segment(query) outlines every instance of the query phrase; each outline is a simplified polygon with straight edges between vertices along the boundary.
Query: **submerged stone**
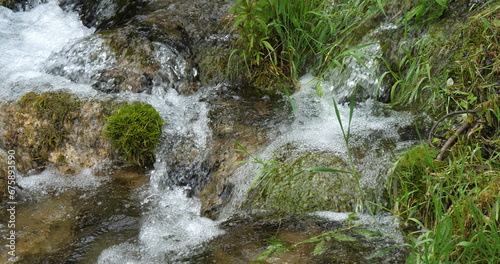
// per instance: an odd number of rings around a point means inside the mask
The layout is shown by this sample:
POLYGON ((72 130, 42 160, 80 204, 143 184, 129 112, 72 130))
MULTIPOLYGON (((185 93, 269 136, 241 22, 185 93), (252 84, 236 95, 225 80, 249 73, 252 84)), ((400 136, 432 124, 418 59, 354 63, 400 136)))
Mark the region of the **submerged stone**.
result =
POLYGON ((316 167, 322 167, 345 171, 349 171, 349 167, 339 158, 334 154, 326 152, 317 152, 313 151, 297 152, 292 145, 286 145, 276 151, 276 156, 277 166, 267 175, 261 176, 263 181, 250 191, 249 203, 253 209, 260 209, 269 210, 276 213, 284 213, 301 214, 309 212, 326 210, 340 212, 355 211, 359 196, 359 190, 357 190, 355 178, 352 174, 344 173, 340 173, 305 171, 299 175, 296 175, 307 168, 316 167))
POLYGON ((384 249, 398 244, 397 239, 381 234, 377 231, 367 230, 367 226, 363 225, 352 228, 348 224, 310 216, 296 217, 267 218, 258 216, 248 217, 236 216, 220 224, 227 233, 213 240, 203 253, 191 257, 187 263, 313 263, 372 263, 376 264, 397 263, 404 263, 408 251, 404 248, 398 248, 369 260, 370 256, 384 249), (321 235, 332 231, 332 235, 321 235), (269 254, 273 247, 277 250, 269 254), (370 237, 365 236, 364 233, 370 233, 370 237), (322 242, 322 251, 318 245, 322 242))

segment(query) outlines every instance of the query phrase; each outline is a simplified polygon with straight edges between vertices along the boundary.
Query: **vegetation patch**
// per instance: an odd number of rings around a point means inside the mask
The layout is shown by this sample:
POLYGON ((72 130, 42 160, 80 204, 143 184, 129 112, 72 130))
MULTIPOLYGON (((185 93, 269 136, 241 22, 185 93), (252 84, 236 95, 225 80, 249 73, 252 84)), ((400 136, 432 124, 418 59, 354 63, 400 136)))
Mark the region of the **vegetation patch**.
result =
POLYGON ((279 88, 292 84, 297 87, 297 77, 309 71, 323 73, 332 67, 342 67, 343 58, 353 55, 358 56, 355 52, 358 48, 352 48, 348 44, 352 38, 349 34, 364 20, 379 12, 381 7, 380 1, 354 1, 348 0, 338 1, 334 4, 325 0, 285 1, 266 0, 237 0, 229 11, 234 14, 234 24, 233 29, 238 30, 240 36, 236 48, 230 56, 239 56, 234 67, 233 60, 229 59, 228 72, 239 66, 247 71, 247 76, 253 84, 260 88, 276 89, 275 85, 279 88))
POLYGON ((107 120, 107 124, 104 130, 104 136, 110 139, 112 147, 131 164, 140 166, 153 164, 154 160, 154 152, 159 140, 162 130, 163 121, 159 114, 151 105, 134 102, 136 103, 123 105, 111 116, 107 120))
POLYGON ((350 211, 354 210, 358 196, 355 183, 349 174, 341 173, 331 173, 312 171, 303 171, 299 177, 290 178, 296 174, 307 168, 318 165, 338 169, 344 169, 348 166, 340 159, 331 154, 325 153, 305 153, 295 157, 280 157, 272 169, 268 167, 269 171, 263 174, 256 181, 250 193, 252 207, 262 209, 269 210, 275 213, 280 213, 303 214, 309 212, 325 210, 331 210, 339 212, 350 211))
POLYGON ((68 94, 62 93, 50 93, 38 94, 30 92, 22 96, 19 102, 21 108, 21 112, 25 113, 29 116, 34 116, 37 120, 33 121, 33 125, 32 129, 27 129, 25 134, 21 136, 19 144, 29 139, 28 144, 31 146, 33 158, 36 160, 40 159, 45 160, 49 158, 49 153, 59 148, 63 142, 67 134, 65 127, 71 124, 76 116, 75 112, 79 109, 81 102, 68 94))

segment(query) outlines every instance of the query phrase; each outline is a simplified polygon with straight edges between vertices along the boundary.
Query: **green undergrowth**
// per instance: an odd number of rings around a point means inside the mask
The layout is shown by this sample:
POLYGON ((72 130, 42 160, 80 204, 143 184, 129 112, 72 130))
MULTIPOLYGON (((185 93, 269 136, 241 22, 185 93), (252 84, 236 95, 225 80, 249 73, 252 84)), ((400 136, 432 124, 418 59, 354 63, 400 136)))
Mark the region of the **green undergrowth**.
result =
POLYGON ((400 43, 398 51, 400 55, 396 63, 394 59, 382 58, 388 70, 381 77, 391 88, 390 98, 392 103, 405 105, 416 104, 437 115, 443 112, 450 112, 459 110, 490 109, 494 107, 492 102, 497 100, 497 92, 500 67, 498 33, 500 26, 499 14, 500 10, 500 4, 489 1, 482 6, 474 5, 463 14, 452 13, 439 22, 426 19, 419 22, 415 17, 410 15, 410 19, 401 21, 402 32, 404 39, 400 43), (451 15, 460 16, 461 19, 456 18, 451 15))
MULTIPOLYGON (((388 70, 381 78, 391 80, 391 103, 404 105, 417 104, 423 109, 440 118, 429 133, 427 142, 408 151, 401 156, 391 170, 390 195, 392 199, 390 209, 407 224, 420 226, 421 230, 409 233, 407 245, 412 251, 406 263, 500 263, 499 213, 500 185, 499 119, 500 115, 499 100, 500 54, 498 38, 500 27, 500 3, 496 1, 487 1, 473 5, 463 15, 464 23, 452 17, 443 18, 444 27, 434 20, 417 15, 425 9, 418 7, 405 14, 407 19, 402 19, 405 39, 398 48, 403 57, 396 64, 384 60, 388 70), (444 28, 448 28, 446 41, 440 33, 444 28)), ((437 6, 439 1, 424 1, 444 10, 451 4, 437 6)), ((431 17, 444 15, 438 9, 431 17)))
POLYGON ((459 142, 454 148, 448 159, 444 161, 436 161, 435 157, 439 151, 431 149, 426 145, 417 146, 403 155, 398 161, 393 169, 391 196, 394 213, 399 215, 406 223, 419 225, 424 230, 411 232, 408 237, 410 242, 404 246, 411 247, 412 251, 407 263, 500 263, 499 209, 500 203, 500 156, 498 152, 490 153, 480 145, 471 146, 463 142, 459 142))
POLYGON ((135 102, 132 104, 127 104, 120 107, 114 114, 107 118, 107 123, 104 130, 104 136, 110 139, 112 147, 128 162, 133 165, 151 165, 154 161, 154 152, 159 140, 162 130, 163 121, 159 114, 151 105, 135 102))

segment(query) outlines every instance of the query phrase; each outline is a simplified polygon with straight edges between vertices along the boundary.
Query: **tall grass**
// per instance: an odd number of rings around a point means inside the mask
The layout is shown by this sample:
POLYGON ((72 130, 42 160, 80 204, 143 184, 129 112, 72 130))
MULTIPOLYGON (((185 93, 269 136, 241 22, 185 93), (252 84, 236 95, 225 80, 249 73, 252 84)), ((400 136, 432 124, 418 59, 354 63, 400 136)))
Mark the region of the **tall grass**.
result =
MULTIPOLYGON (((350 32, 359 25, 361 21, 380 10, 372 7, 376 5, 382 9, 381 1, 344 0, 334 4, 327 0, 280 1, 276 0, 237 0, 229 11, 234 13, 235 22, 232 29, 238 30, 240 35, 238 47, 231 54, 231 59, 238 54, 246 68, 248 75, 256 85, 264 85, 269 84, 269 79, 278 77, 286 79, 296 85, 297 77, 308 71, 313 71, 320 74, 332 67, 342 67, 343 59, 348 56, 362 57, 355 52, 361 48, 348 47, 350 32)), ((231 67, 229 62, 228 67, 228 73, 231 67)))

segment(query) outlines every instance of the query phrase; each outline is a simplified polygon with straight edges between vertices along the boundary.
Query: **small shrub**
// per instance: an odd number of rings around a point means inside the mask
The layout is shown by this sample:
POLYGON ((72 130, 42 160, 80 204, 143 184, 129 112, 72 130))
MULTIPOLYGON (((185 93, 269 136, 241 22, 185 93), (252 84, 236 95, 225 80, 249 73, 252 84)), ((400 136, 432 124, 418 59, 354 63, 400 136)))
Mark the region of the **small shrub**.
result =
POLYGON ((141 166, 150 164, 154 162, 154 151, 161 135, 161 128, 164 123, 157 111, 151 105, 134 102, 136 103, 123 105, 116 113, 107 119, 108 122, 104 130, 104 136, 110 139, 112 147, 125 158, 126 161, 132 164, 141 166))

